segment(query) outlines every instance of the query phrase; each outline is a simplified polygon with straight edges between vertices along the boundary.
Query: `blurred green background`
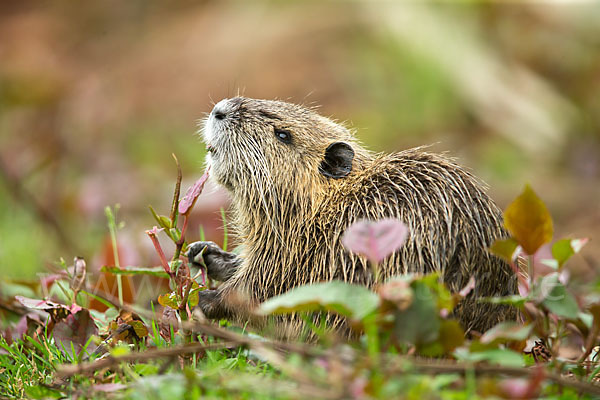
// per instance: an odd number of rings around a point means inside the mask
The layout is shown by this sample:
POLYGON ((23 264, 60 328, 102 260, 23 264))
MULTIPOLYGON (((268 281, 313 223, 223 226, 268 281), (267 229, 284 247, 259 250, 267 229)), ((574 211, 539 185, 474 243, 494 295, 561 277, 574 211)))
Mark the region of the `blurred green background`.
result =
MULTIPOLYGON (((465 3, 274 1, 187 1, 109 0, 100 2, 28 1, 0 2, 0 270, 3 277, 31 278, 58 259, 81 255, 97 270, 105 261, 107 230, 103 207, 120 203, 119 219, 127 224, 119 233, 123 264, 144 265, 154 262, 151 244, 143 231, 154 225, 147 204, 167 214, 176 173, 170 153, 179 156, 186 186, 203 173, 204 146, 195 134, 197 123, 217 100, 239 94, 251 97, 286 100, 320 107, 320 111, 355 128, 360 139, 372 150, 390 152, 427 143, 456 157, 490 185, 490 194, 504 208, 528 181, 547 203, 555 219, 558 235, 596 238, 600 229, 600 2, 465 3)), ((227 203, 225 194, 209 187, 196 208, 194 226, 206 225, 208 239, 220 240, 219 208, 227 203)), ((597 269, 600 252, 593 240, 579 260, 583 268, 597 269)), ((195 230, 188 239, 199 239, 195 230)))

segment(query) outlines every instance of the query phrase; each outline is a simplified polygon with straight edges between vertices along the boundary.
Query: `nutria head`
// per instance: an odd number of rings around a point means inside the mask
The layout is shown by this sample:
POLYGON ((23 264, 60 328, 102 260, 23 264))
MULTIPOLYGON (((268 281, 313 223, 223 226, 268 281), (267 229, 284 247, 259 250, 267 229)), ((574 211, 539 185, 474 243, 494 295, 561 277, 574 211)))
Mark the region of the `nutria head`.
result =
MULTIPOLYGON (((212 175, 223 185, 235 194, 248 191, 249 186, 266 194, 274 190, 280 194, 292 184, 297 185, 292 189, 302 191, 302 187, 333 179, 340 179, 349 175, 352 170, 357 148, 354 138, 349 130, 305 107, 280 101, 258 100, 240 97, 223 100, 216 104, 206 120, 203 134, 209 153, 208 161, 212 168, 212 175)), ((365 151, 358 149, 361 154, 365 151)))

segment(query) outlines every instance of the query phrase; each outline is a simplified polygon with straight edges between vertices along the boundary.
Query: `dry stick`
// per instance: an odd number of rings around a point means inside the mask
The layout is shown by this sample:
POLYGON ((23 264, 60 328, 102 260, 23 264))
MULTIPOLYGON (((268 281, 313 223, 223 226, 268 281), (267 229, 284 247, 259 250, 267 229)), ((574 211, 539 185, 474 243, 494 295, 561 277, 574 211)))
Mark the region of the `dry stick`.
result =
POLYGON ((54 230, 60 242, 71 252, 79 253, 78 248, 68 235, 62 228, 52 212, 48 210, 38 201, 34 195, 30 192, 20 183, 18 178, 12 174, 0 155, 0 177, 5 181, 10 193, 19 204, 25 207, 29 207, 34 215, 47 226, 54 230))
MULTIPOLYGON (((535 373, 535 370, 530 368, 509 367, 499 366, 477 365, 462 364, 438 361, 433 361, 407 360, 416 370, 424 372, 437 373, 459 373, 464 374, 470 370, 475 372, 475 374, 500 374, 518 377, 522 377, 526 376, 528 378, 535 373)), ((596 395, 600 395, 600 386, 590 383, 574 379, 565 378, 558 374, 546 371, 544 371, 544 378, 553 382, 563 387, 570 387, 585 393, 596 395)), ((401 365, 397 370, 398 372, 407 373, 401 365)))
POLYGON ((76 364, 64 365, 58 368, 57 373, 60 377, 68 377, 77 374, 84 374, 92 372, 117 365, 122 362, 134 362, 166 357, 169 358, 185 354, 209 350, 213 350, 235 346, 235 344, 226 342, 208 344, 198 343, 185 344, 164 349, 154 349, 143 352, 139 352, 127 354, 115 357, 111 356, 91 362, 76 364))

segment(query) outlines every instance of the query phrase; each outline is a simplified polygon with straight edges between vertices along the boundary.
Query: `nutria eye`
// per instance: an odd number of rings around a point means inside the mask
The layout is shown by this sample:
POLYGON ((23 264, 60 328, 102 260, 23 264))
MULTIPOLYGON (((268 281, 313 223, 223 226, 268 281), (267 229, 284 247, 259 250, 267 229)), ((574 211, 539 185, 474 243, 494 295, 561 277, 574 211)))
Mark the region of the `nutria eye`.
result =
POLYGON ((291 132, 281 129, 275 129, 275 134, 278 140, 279 140, 284 143, 289 144, 291 143, 292 139, 291 132))

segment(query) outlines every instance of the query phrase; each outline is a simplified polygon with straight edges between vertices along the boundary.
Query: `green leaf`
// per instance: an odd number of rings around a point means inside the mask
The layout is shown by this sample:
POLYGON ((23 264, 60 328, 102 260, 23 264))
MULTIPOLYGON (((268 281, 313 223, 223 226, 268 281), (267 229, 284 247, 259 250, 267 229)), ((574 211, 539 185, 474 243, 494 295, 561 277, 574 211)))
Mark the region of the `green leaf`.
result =
POLYGON ((486 361, 491 363, 509 367, 520 367, 524 366, 524 359, 522 355, 511 350, 505 349, 493 349, 475 352, 471 352, 465 348, 458 348, 453 354, 457 360, 464 361, 477 362, 486 361))
POLYGON ((136 334, 139 338, 143 338, 147 336, 148 336, 148 330, 144 323, 142 321, 134 320, 133 320, 128 322, 133 328, 136 334))
POLYGON ((150 268, 129 266, 120 268, 113 266, 103 266, 100 271, 110 273, 117 275, 147 275, 159 277, 164 278, 169 278, 169 275, 165 272, 163 267, 148 267, 150 268))
POLYGON ((552 241, 553 231, 553 225, 551 217, 545 205, 539 197, 538 197, 528 184, 524 190, 506 209, 504 215, 504 223, 507 229, 527 254, 532 255, 544 244, 552 241))
POLYGON ((160 223, 161 227, 165 228, 167 230, 171 229, 172 227, 171 221, 169 217, 162 215, 160 217, 159 215, 160 223))
POLYGON ((159 225, 161 225, 161 221, 159 216, 150 204, 149 206, 148 206, 154 218, 159 225))
POLYGON ((197 282, 193 280, 192 285, 192 287, 188 295, 188 302, 190 309, 192 309, 199 304, 199 292, 201 288, 197 282))
POLYGON ((180 239, 181 233, 178 228, 170 228, 169 231, 169 235, 172 239, 172 240, 176 242, 177 241, 180 239))
POLYGON ((493 254, 503 259, 509 263, 511 263, 515 260, 516 256, 516 251, 519 245, 516 240, 512 238, 501 240, 496 240, 493 244, 489 249, 493 254))
POLYGON ((443 345, 438 341, 435 341, 423 344, 420 344, 418 348, 418 352, 420 356, 429 357, 439 357, 445 354, 443 345))
POLYGON ((439 341, 444 349, 445 353, 450 353, 455 349, 463 344, 465 340, 465 336, 464 331, 458 322, 458 321, 449 319, 447 320, 442 320, 440 328, 439 341))
POLYGON ((537 302, 542 304, 551 312, 560 317, 569 318, 577 318, 580 311, 577 303, 574 297, 568 292, 563 284, 559 280, 559 276, 556 272, 548 275, 538 280, 534 286, 533 293, 533 297, 537 302))
POLYGON ((124 344, 119 344, 109 350, 112 357, 118 357, 127 355, 131 353, 131 351, 130 347, 124 344))
POLYGON ((513 322, 501 322, 483 334, 480 340, 482 344, 489 344, 498 341, 522 341, 528 338, 533 328, 533 325, 524 325, 513 322))
POLYGON ((395 322, 394 333, 399 341, 418 344, 431 342, 435 340, 439 337, 440 325, 440 320, 436 303, 437 299, 430 288, 426 283, 419 281, 414 281, 411 285, 415 293, 412 303, 407 309, 402 311, 398 310, 395 314, 395 322))
POLYGON ((351 284, 340 281, 332 281, 330 282, 301 286, 266 301, 259 308, 259 313, 264 315, 275 314, 283 314, 304 311, 313 311, 325 309, 348 317, 355 320, 362 320, 376 309, 380 301, 378 296, 365 287, 351 284))
POLYGON ((143 376, 146 375, 153 375, 157 374, 159 370, 159 366, 152 364, 140 363, 136 363, 132 365, 131 366, 136 373, 143 376))
POLYGON ((162 306, 169 307, 175 310, 178 310, 181 300, 177 294, 176 292, 172 292, 161 295, 158 296, 158 301, 162 306))
POLYGON ((584 238, 585 239, 563 239, 556 242, 554 244, 552 247, 552 255, 558 263, 560 269, 568 259, 572 256, 580 251, 583 246, 587 243, 588 239, 584 238))
MULTIPOLYGON (((455 304, 455 300, 451 292, 447 288, 440 278, 440 273, 431 273, 426 275, 419 277, 415 281, 421 282, 430 288, 436 301, 437 310, 444 309, 450 311, 454 308, 455 304)), ((412 285, 414 289, 414 282, 412 285)))
POLYGON ((577 316, 577 317, 582 324, 588 328, 588 329, 592 327, 593 319, 594 318, 592 314, 587 312, 579 312, 577 316))
POLYGON ((47 399, 51 398, 56 399, 64 398, 63 394, 57 390, 44 386, 39 385, 37 386, 26 386, 24 390, 28 398, 35 399, 47 399))
POLYGON ((530 299, 519 295, 509 295, 511 296, 495 297, 485 297, 477 299, 478 302, 483 302, 495 304, 511 305, 520 308, 530 299))

